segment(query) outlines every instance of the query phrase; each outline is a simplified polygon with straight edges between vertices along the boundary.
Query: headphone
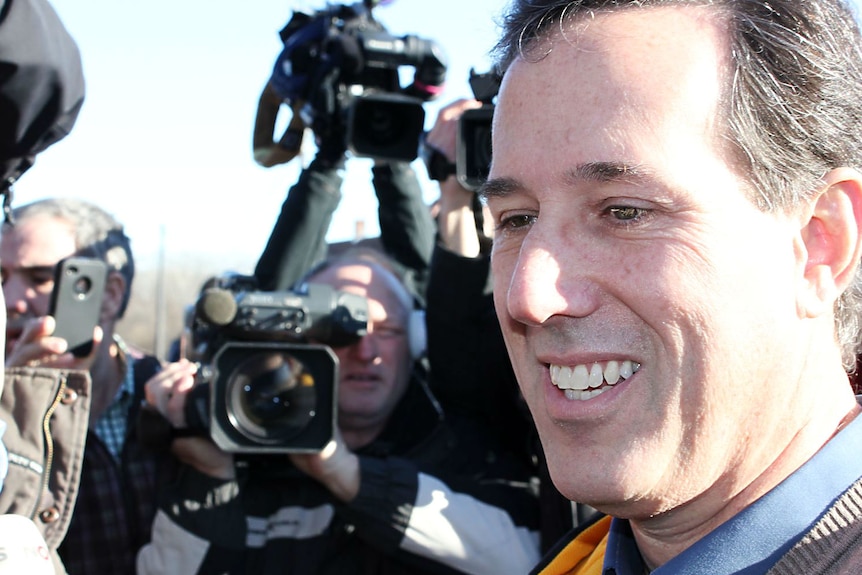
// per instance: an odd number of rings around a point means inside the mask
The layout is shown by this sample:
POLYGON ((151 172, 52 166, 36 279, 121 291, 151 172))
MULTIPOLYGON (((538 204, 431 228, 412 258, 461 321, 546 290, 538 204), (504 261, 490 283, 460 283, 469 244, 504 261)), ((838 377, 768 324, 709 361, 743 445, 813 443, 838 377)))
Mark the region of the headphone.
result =
POLYGON ((422 358, 425 354, 427 350, 427 330, 425 320, 425 310, 421 309, 413 309, 410 313, 407 326, 407 335, 411 358, 416 361, 422 358))

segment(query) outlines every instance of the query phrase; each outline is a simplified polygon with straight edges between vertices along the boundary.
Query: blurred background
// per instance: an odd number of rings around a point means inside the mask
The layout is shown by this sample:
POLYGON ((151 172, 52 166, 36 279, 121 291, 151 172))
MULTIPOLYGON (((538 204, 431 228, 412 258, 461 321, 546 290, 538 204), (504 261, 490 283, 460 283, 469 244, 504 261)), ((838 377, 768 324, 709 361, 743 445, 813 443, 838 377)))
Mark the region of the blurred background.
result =
MULTIPOLYGON (((39 168, 30 171, 15 185, 16 205, 49 196, 73 196, 92 201, 114 214, 126 226, 138 264, 131 305, 119 331, 135 346, 163 356, 168 342, 181 330, 184 307, 194 301, 203 280, 228 270, 249 274, 265 244, 289 187, 296 181, 302 164, 310 161, 316 149, 307 136, 302 155, 287 164, 265 169, 252 160, 252 133, 258 99, 283 45, 278 34, 295 10, 310 13, 338 4, 306 0, 253 0, 241 3, 224 0, 52 0, 54 6, 80 46, 87 83, 86 101, 72 134, 37 158, 39 168)), ((438 100, 425 104, 425 129, 430 129, 441 106, 457 98, 473 95, 468 82, 471 67, 482 73, 491 68, 489 53, 496 36, 496 22, 506 0, 393 0, 374 8, 374 15, 394 37, 412 34, 437 42, 448 57, 447 83, 438 100)), ((370 183, 370 158, 349 159, 342 200, 327 235, 331 243, 378 236, 377 201, 370 183)), ((429 204, 439 196, 435 183, 428 180, 421 159, 414 162, 429 204)), ((277 138, 291 116, 284 106, 276 130, 277 138)))
MULTIPOLYGON (((261 252, 289 187, 297 179, 301 162, 310 161, 314 148, 307 137, 307 156, 267 170, 254 163, 250 147, 257 100, 282 46, 278 33, 295 10, 310 12, 327 7, 324 1, 256 0, 240 3, 223 0, 151 0, 143 3, 126 0, 52 0, 55 7, 81 47, 87 83, 87 97, 79 119, 71 135, 38 158, 40 169, 29 172, 16 186, 17 204, 46 196, 76 196, 96 202, 117 216, 126 226, 137 256, 143 261, 164 246, 172 254, 221 254, 223 261, 253 259, 261 252)), ((438 42, 450 60, 445 91, 436 101, 426 104, 426 126, 430 129, 439 107, 455 98, 470 96, 469 70, 486 71, 491 67, 488 55, 496 34, 495 19, 505 5, 503 0, 397 0, 376 7, 373 12, 394 37, 412 33, 438 42)), ((360 222, 366 236, 378 235, 376 201, 370 182, 370 159, 354 158, 349 161, 343 199, 329 231, 331 242, 352 239, 360 222)), ((436 188, 424 179, 429 203, 437 196, 436 188)), ((426 176, 420 161, 416 171, 426 176)), ((285 125, 291 114, 284 108, 285 125)))

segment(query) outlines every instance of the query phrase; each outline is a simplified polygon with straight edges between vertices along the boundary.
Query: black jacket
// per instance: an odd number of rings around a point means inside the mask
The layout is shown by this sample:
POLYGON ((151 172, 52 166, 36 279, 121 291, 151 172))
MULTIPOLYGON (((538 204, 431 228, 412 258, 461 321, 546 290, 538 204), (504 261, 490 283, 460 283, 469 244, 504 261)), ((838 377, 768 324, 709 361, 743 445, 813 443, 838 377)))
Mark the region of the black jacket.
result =
POLYGON ((154 525, 153 540, 138 556, 139 575, 160 573, 303 574, 337 574, 524 573, 538 560, 538 506, 529 478, 529 469, 510 457, 485 430, 466 419, 445 417, 423 383, 415 377, 385 430, 376 441, 360 450, 361 484, 359 495, 349 504, 340 503, 324 487, 286 464, 284 457, 266 456, 270 464, 251 462, 248 472, 235 481, 226 482, 206 477, 187 467, 180 482, 167 494, 154 525))

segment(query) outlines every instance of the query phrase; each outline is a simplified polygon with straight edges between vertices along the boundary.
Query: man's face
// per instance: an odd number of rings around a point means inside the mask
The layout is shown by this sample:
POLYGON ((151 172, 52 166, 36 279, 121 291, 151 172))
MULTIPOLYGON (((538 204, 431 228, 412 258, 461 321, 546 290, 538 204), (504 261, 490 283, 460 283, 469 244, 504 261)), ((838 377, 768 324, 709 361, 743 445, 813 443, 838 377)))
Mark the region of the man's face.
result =
POLYGON ((492 254, 495 303, 517 378, 539 429, 554 482, 568 497, 624 517, 649 517, 698 498, 719 501, 759 475, 788 441, 788 405, 775 399, 793 394, 799 382, 782 378, 797 371, 803 347, 795 295, 803 265, 798 247, 799 226, 788 217, 765 214, 755 208, 721 150, 717 112, 725 65, 726 41, 707 10, 677 7, 626 11, 601 15, 555 39, 546 58, 518 59, 506 73, 495 113, 492 167, 486 196, 497 228, 492 254))
POLYGON ((357 294, 366 298, 368 306, 368 334, 356 343, 334 350, 339 360, 340 379, 338 392, 339 426, 342 430, 365 431, 382 429, 406 389, 410 376, 411 361, 406 329, 407 313, 403 304, 396 295, 396 279, 379 266, 362 263, 348 263, 329 268, 312 278, 311 282, 327 284, 338 290, 357 294))
POLYGON ((54 268, 59 261, 75 253, 75 241, 73 231, 69 223, 61 219, 39 216, 16 222, 14 226, 4 226, 0 243, 0 269, 7 316, 5 351, 8 355, 20 334, 24 322, 31 318, 47 315, 53 283, 54 268))

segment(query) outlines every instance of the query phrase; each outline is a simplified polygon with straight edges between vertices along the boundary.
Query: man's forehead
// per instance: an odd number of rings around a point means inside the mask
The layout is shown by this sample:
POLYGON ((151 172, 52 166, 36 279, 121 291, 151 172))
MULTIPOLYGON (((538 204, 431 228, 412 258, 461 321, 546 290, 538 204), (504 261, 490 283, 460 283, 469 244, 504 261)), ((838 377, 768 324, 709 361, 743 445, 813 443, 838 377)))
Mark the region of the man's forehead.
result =
POLYGON ((21 220, 12 226, 4 225, 3 232, 0 236, 0 256, 5 264, 15 265, 19 267, 31 267, 52 266, 62 259, 74 254, 77 249, 74 231, 69 222, 58 218, 42 216, 21 220))
POLYGON ((366 288, 372 283, 374 272, 369 263, 349 261, 350 262, 337 262, 316 273, 308 279, 313 283, 324 283, 338 289, 350 288, 354 291, 358 289, 366 288))
MULTIPOLYGON (((367 260, 348 260, 343 262, 338 262, 309 278, 310 283, 325 283, 336 289, 379 300, 387 306, 410 307, 408 302, 409 296, 406 289, 394 274, 378 263, 367 260)), ((391 313, 397 310, 387 310, 391 313)))
POLYGON ((720 99, 727 81, 726 65, 729 61, 724 25, 715 14, 692 7, 659 7, 621 10, 605 13, 576 30, 565 29, 552 34, 543 52, 528 54, 515 60, 504 76, 495 113, 493 129, 494 151, 491 174, 499 184, 511 187, 511 179, 536 166, 532 152, 556 155, 564 170, 571 170, 582 164, 611 161, 621 165, 639 165, 665 148, 673 134, 686 152, 690 141, 706 144, 715 141, 720 99))
POLYGON ((75 234, 74 224, 64 218, 49 214, 36 214, 21 218, 17 218, 13 224, 3 224, 0 228, 0 236, 18 236, 25 237, 37 236, 44 237, 48 236, 69 237, 74 240, 75 234))

